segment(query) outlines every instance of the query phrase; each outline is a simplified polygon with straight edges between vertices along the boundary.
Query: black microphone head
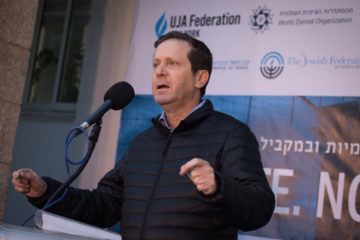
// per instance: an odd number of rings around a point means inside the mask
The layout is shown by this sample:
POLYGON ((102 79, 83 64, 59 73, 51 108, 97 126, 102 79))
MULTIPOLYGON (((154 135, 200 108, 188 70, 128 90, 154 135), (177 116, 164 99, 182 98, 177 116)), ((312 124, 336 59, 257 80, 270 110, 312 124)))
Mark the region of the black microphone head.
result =
POLYGON ((122 109, 123 108, 130 103, 134 96, 135 95, 133 87, 128 83, 126 82, 118 82, 108 89, 104 96, 104 102, 108 99, 112 100, 113 103, 111 109, 116 110, 122 109))

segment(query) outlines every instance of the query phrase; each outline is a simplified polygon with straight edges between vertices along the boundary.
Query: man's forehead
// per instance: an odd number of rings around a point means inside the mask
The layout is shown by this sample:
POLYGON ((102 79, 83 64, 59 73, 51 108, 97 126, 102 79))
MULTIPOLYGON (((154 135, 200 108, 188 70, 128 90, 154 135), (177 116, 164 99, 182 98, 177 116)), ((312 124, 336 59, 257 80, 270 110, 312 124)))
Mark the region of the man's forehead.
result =
POLYGON ((168 39, 158 45, 159 46, 155 49, 153 57, 155 58, 156 56, 160 54, 163 55, 163 54, 168 55, 176 54, 177 55, 180 53, 185 53, 185 56, 191 48, 190 44, 184 40, 178 39, 168 39))

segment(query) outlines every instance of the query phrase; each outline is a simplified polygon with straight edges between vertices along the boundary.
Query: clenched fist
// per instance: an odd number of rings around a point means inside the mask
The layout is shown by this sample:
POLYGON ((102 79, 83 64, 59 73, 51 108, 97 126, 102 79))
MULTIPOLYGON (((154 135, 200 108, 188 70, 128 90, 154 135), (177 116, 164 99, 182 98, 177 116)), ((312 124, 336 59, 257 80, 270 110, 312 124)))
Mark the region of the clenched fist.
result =
POLYGON ((12 173, 12 182, 14 185, 15 190, 29 197, 40 197, 45 193, 47 189, 47 185, 45 181, 36 174, 32 169, 23 168, 18 170, 17 170, 12 173))

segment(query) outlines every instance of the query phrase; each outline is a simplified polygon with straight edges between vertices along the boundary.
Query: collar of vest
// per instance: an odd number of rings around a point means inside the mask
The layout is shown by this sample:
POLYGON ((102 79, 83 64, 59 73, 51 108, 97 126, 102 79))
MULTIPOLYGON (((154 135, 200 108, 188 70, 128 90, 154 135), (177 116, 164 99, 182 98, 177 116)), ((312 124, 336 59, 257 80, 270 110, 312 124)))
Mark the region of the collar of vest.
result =
MULTIPOLYGON (((173 133, 178 133, 186 130, 193 126, 200 121, 208 116, 213 110, 213 105, 210 100, 206 99, 206 101, 204 105, 203 106, 192 113, 183 120, 180 123, 174 130, 173 133)), ((169 129, 162 125, 159 119, 160 115, 156 116, 158 117, 152 119, 152 121, 156 129, 162 134, 167 135, 171 134, 171 132, 169 129)))

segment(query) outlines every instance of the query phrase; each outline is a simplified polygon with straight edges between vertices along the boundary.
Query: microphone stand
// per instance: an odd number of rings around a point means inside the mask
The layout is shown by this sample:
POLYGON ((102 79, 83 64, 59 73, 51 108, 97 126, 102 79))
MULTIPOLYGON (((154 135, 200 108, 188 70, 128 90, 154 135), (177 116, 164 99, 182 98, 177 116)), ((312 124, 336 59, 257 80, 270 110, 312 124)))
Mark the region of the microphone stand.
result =
POLYGON ((87 164, 91 156, 97 142, 101 129, 101 127, 102 119, 99 119, 99 120, 95 122, 95 124, 92 129, 89 139, 90 143, 89 144, 89 150, 86 155, 84 160, 78 168, 61 186, 54 192, 46 203, 45 206, 46 206, 53 202, 54 199, 58 198, 60 194, 62 194, 65 189, 76 179, 85 167, 87 164))

